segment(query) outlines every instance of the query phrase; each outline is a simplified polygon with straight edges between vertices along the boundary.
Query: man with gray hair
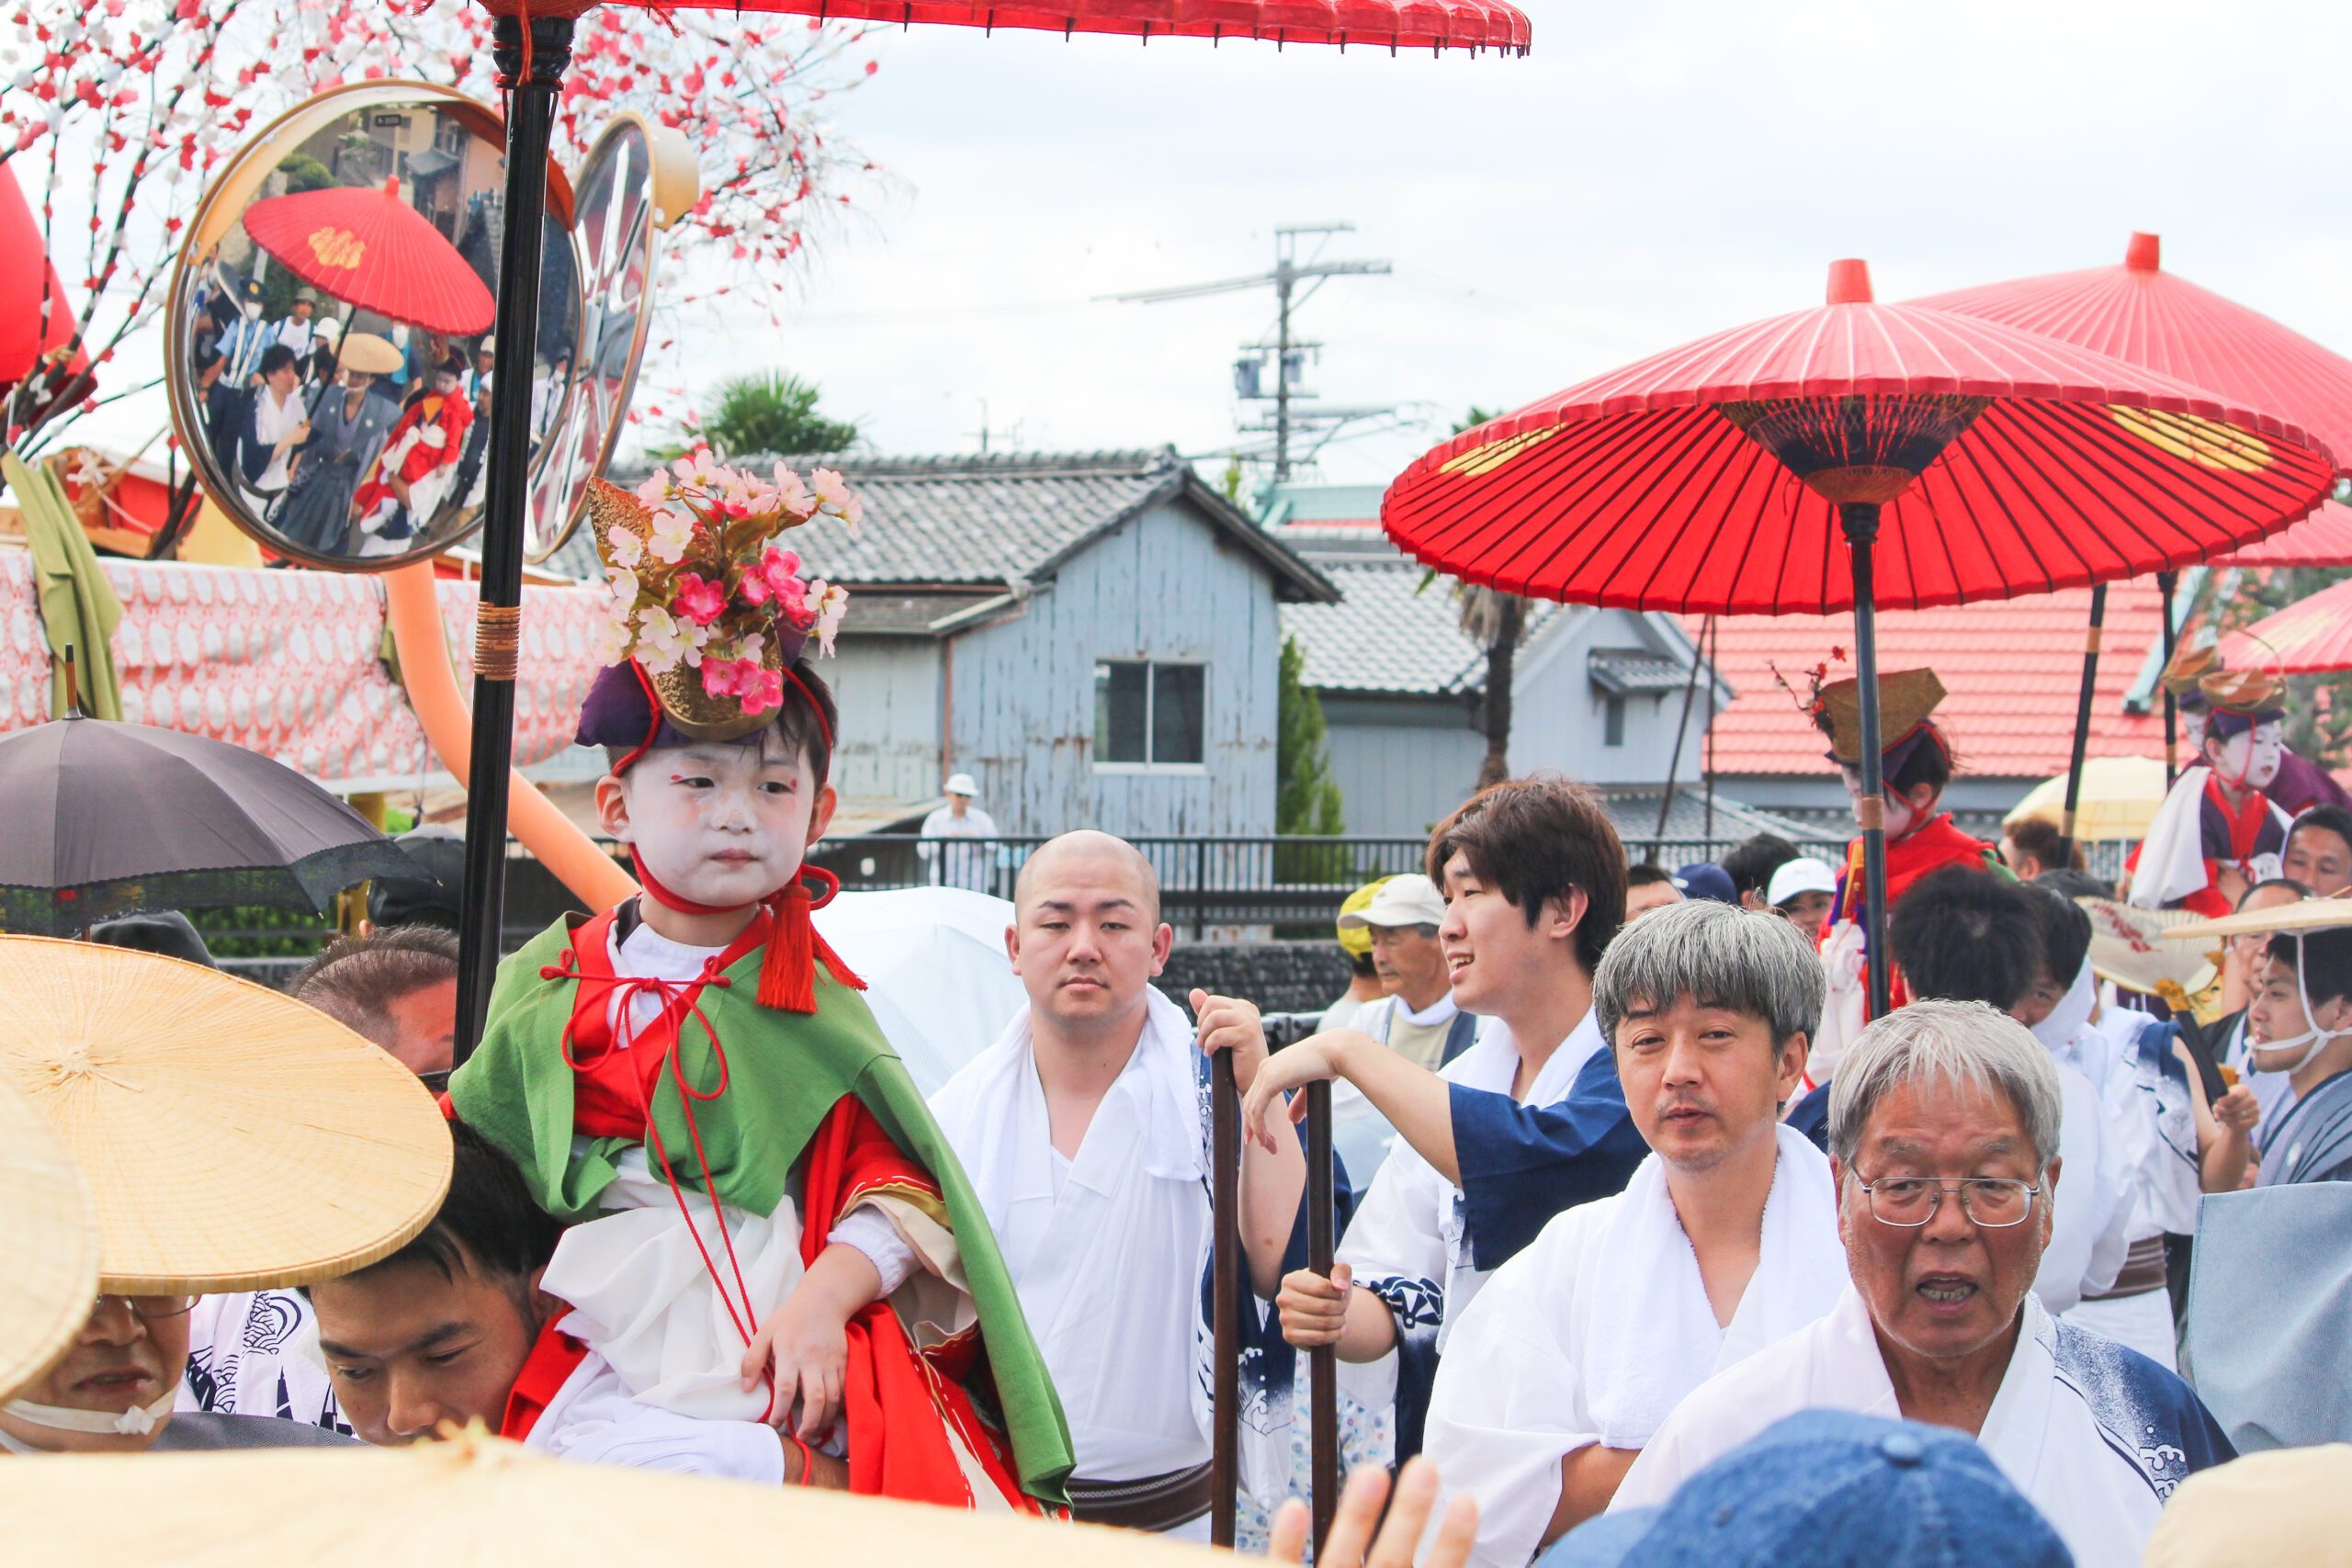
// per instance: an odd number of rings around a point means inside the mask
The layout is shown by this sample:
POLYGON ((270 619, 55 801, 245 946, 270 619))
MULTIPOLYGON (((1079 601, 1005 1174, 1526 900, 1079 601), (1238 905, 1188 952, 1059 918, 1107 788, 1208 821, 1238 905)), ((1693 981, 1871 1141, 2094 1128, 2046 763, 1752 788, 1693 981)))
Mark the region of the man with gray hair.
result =
POLYGON ((1663 1425, 1615 1495, 1612 1509, 1662 1503, 1684 1479, 1792 1412, 1820 1405, 1951 1427, 1974 1436, 2005 1473, 2057 1529, 2081 1568, 2136 1565, 2165 1501, 2187 1475, 2235 1456, 2221 1428, 2182 1379, 2136 1352, 2049 1314, 2030 1291, 2052 1227, 2063 1095, 2050 1054, 2018 1021, 1981 1002, 1920 1001, 1871 1023, 1838 1066, 1829 1105, 1831 1155, 1849 1282, 1828 1316, 1693 1392, 1663 1425))
POLYGON ((1566 1210, 1498 1272, 1459 1321, 1435 1379, 1423 1449, 1453 1489, 1479 1504, 1476 1563, 1517 1568, 1575 1525, 1600 1512, 1668 1411, 1702 1381, 1811 1323, 1833 1307, 1844 1280, 1830 1169, 1820 1151, 1780 1117, 1801 1080, 1824 1000, 1825 972, 1805 940, 1779 915, 1700 899, 1657 909, 1617 936, 1595 973, 1592 1001, 1634 1125, 1651 1150, 1622 1193, 1566 1210))

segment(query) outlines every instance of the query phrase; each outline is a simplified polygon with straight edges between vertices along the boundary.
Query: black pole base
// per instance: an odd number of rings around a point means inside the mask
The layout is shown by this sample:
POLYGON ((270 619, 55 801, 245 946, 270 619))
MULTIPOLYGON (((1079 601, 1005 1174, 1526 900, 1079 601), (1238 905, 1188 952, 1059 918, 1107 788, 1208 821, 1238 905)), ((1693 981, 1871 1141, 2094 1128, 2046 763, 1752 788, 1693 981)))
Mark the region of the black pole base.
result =
POLYGON ((1862 789, 1859 805, 1864 855, 1866 943, 1870 1015, 1873 1019, 1884 1016, 1891 1007, 1891 973, 1886 943, 1886 866, 1881 718, 1874 618, 1874 544, 1882 515, 1879 502, 1841 503, 1839 517, 1851 554, 1859 706, 1861 728, 1860 769, 1862 789))

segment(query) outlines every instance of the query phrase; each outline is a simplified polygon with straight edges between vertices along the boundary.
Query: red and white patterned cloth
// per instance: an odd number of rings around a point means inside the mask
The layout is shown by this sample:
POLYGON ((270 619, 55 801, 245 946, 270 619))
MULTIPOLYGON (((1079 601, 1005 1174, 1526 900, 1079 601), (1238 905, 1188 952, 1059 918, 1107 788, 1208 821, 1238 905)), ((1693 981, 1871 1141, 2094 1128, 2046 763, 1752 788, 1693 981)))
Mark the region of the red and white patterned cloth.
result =
MULTIPOLYGON (((111 642, 128 719, 224 739, 271 757, 340 793, 415 787, 443 769, 385 661, 385 608, 381 585, 374 577, 297 570, 261 570, 107 559, 101 561, 125 611, 111 642)), ((602 596, 595 589, 528 586, 524 591, 514 756, 517 767, 545 761, 569 747, 596 661, 602 596)), ((0 733, 48 719, 50 655, 40 623, 29 554, 0 551, 0 733)), ((441 579, 437 583, 441 615, 461 685, 469 688, 477 584, 441 579)))

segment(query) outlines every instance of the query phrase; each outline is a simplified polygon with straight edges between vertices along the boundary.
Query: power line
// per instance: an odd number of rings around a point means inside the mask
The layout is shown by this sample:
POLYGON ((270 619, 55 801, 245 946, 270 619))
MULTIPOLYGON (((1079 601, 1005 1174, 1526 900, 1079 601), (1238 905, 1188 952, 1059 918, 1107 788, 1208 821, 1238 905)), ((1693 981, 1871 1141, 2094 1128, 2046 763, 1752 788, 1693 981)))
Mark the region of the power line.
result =
MULTIPOLYGON (((1321 431, 1327 443, 1331 430, 1350 421, 1394 412, 1388 408, 1293 408, 1294 401, 1312 402, 1317 395, 1298 387, 1308 354, 1324 345, 1294 338, 1291 317, 1329 277, 1389 274, 1393 265, 1386 259, 1328 261, 1297 258, 1298 237, 1354 231, 1351 222, 1278 227, 1275 266, 1268 272, 1198 284, 1101 297, 1117 302, 1160 303, 1273 287, 1278 300, 1274 341, 1243 344, 1235 370, 1237 394, 1245 401, 1270 401, 1274 405, 1272 448, 1274 483, 1286 482, 1292 469, 1291 446, 1294 435, 1321 431), (1261 389, 1268 354, 1273 355, 1273 389, 1261 389)), ((1269 432, 1269 427, 1244 427, 1244 434, 1269 432)))

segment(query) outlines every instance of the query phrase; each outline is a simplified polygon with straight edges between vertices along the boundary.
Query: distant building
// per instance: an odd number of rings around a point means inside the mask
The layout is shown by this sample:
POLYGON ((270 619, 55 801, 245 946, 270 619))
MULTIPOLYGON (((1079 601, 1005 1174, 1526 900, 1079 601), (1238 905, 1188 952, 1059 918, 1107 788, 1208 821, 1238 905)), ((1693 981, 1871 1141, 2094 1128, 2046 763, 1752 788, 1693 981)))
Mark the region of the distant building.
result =
MULTIPOLYGON (((1482 719, 1486 654, 1461 631, 1450 579, 1434 579, 1388 542, 1376 523, 1380 486, 1289 486, 1277 488, 1262 513, 1268 533, 1314 566, 1341 592, 1340 604, 1297 602, 1282 607, 1282 630, 1306 651, 1304 682, 1317 693, 1328 726, 1332 763, 1350 834, 1420 835, 1470 794, 1487 749, 1482 719)), ((1736 695, 1730 682, 1693 670, 1694 641, 1674 615, 1535 603, 1515 660, 1509 762, 1513 774, 1550 769, 1603 786, 1622 831, 1650 833, 1668 772, 1686 788, 1702 784, 1709 697, 1720 708, 1736 695)), ((1718 836, 1738 838, 1758 829, 1727 799, 1718 836)), ((1687 821, 1679 804, 1670 832, 1687 821)))
MULTIPOLYGON (((1088 454, 831 460, 865 500, 860 534, 820 522, 790 536, 809 574, 849 585, 854 595, 835 660, 820 665, 848 715, 832 776, 845 801, 834 836, 913 826, 938 803, 946 774, 973 773, 982 805, 1007 835, 1049 834, 1088 825, 1123 835, 1271 835, 1274 825, 1278 604, 1331 603, 1334 586, 1165 449, 1088 454)), ((593 546, 566 545, 570 570, 594 571, 593 546)))

